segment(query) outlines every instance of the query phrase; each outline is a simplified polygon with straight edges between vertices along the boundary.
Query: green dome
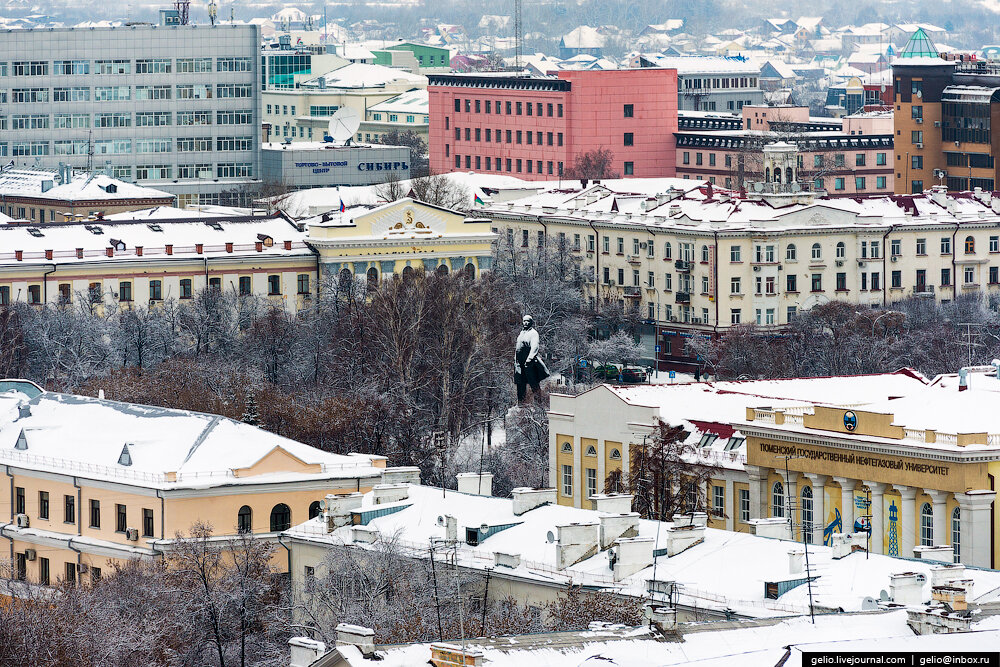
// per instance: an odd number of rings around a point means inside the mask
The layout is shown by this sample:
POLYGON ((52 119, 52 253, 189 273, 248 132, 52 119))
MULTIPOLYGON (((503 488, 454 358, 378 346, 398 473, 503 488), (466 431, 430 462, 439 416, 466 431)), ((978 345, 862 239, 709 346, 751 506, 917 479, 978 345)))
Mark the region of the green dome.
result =
POLYGON ((923 30, 922 28, 918 28, 916 32, 912 35, 900 53, 899 58, 916 58, 927 57, 938 58, 940 53, 933 43, 923 30))

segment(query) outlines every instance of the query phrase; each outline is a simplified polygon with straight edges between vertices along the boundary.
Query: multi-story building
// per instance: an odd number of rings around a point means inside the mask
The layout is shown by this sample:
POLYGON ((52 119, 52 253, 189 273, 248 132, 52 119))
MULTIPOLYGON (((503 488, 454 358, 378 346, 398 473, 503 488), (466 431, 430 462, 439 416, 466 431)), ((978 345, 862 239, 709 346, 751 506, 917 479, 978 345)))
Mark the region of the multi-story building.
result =
MULTIPOLYGON (((421 75, 379 65, 360 63, 350 63, 341 65, 302 81, 293 88, 269 88, 262 93, 265 129, 265 141, 322 141, 331 118, 340 108, 351 107, 364 122, 368 108, 408 92, 426 88, 427 78, 421 75)), ((377 140, 370 131, 360 130, 356 140, 368 142, 377 140)))
POLYGON ((430 124, 430 167, 433 172, 468 171, 514 175, 527 180, 550 180, 570 173, 578 156, 601 149, 612 151, 610 170, 622 176, 661 177, 674 175, 674 133, 677 125, 676 71, 664 69, 636 69, 611 71, 560 71, 554 76, 523 77, 507 74, 431 75, 428 89, 430 124))
POLYGON ((914 295, 948 301, 959 295, 988 295, 1000 292, 1000 200, 983 190, 949 197, 942 188, 918 195, 853 198, 837 198, 802 192, 796 181, 797 160, 795 148, 786 144, 766 148, 765 171, 768 182, 752 184, 745 197, 694 181, 655 182, 648 185, 637 179, 615 190, 605 184, 535 196, 486 207, 479 213, 492 219, 506 243, 530 253, 541 244, 576 262, 590 308, 637 309, 649 324, 648 354, 662 366, 692 371, 698 364, 685 350, 684 340, 691 335, 714 335, 732 326, 753 323, 765 329, 787 325, 802 311, 833 300, 883 306, 914 295))
MULTIPOLYGON (((94 580, 130 559, 160 557, 170 551, 178 533, 186 533, 198 521, 210 524, 219 538, 250 532, 263 539, 276 540, 280 532, 319 513, 320 502, 327 494, 344 495, 369 489, 379 481, 385 457, 365 455, 338 456, 221 416, 118 402, 83 396, 44 392, 28 381, 5 381, 0 400, 2 406, 0 464, 5 474, 0 479, 0 540, 14 564, 15 578, 43 585, 94 580)), ((274 555, 274 564, 284 571, 288 559, 283 553, 274 555)))
POLYGON ((428 95, 427 89, 415 89, 368 107, 365 113, 365 119, 359 128, 357 139, 361 142, 361 135, 370 136, 373 142, 391 131, 405 132, 412 131, 428 142, 429 120, 428 95))
POLYGON ((16 219, 39 223, 70 222, 162 206, 172 206, 177 198, 171 193, 114 179, 105 173, 87 174, 74 174, 67 165, 58 171, 25 170, 10 168, 0 170, 0 212, 16 219))
POLYGON ((63 162, 81 171, 108 165, 114 177, 168 190, 177 195, 180 203, 219 203, 220 199, 245 203, 240 195, 256 180, 259 168, 260 124, 259 94, 259 27, 254 25, 178 26, 130 25, 125 27, 6 31, 0 50, 0 156, 22 167, 53 168, 63 162))
POLYGON ((549 415, 549 480, 563 506, 586 507, 602 501, 606 483, 635 470, 632 464, 661 422, 683 427, 690 433, 680 446, 688 463, 710 469, 701 482, 690 478, 680 489, 692 510, 708 513, 708 526, 741 532, 781 531, 773 536, 814 544, 833 544, 835 535, 872 530, 862 546, 877 554, 953 562, 988 568, 996 567, 1000 528, 995 516, 995 476, 1000 473, 1000 425, 993 409, 999 390, 996 365, 939 376, 931 382, 909 369, 882 375, 620 387, 603 385, 575 396, 552 394, 549 415))
POLYGON ((677 70, 677 103, 679 109, 694 111, 715 111, 737 113, 746 105, 760 105, 764 103, 764 94, 759 85, 760 67, 741 56, 656 56, 650 61, 643 57, 638 58, 634 64, 639 67, 653 67, 677 70))
POLYGON ((951 190, 981 189, 993 192, 1000 177, 995 160, 998 144, 995 133, 991 133, 991 120, 1000 110, 1000 66, 991 62, 942 58, 937 49, 922 29, 918 29, 893 64, 897 145, 896 154, 896 193, 919 192, 935 184, 944 184, 951 190))
POLYGON ((295 224, 282 214, 270 217, 202 217, 178 219, 101 220, 84 224, 0 225, 0 307, 19 300, 33 305, 85 303, 96 309, 110 307, 130 308, 139 304, 155 307, 167 300, 189 300, 208 286, 241 296, 256 296, 292 313, 310 307, 331 278, 377 281, 382 277, 417 271, 459 272, 475 277, 491 268, 492 250, 496 237, 487 218, 468 218, 461 213, 406 198, 379 206, 353 206, 344 212, 331 211, 295 224))
POLYGON ((408 60, 412 59, 420 72, 425 74, 449 72, 450 66, 451 52, 446 48, 411 42, 399 42, 379 48, 371 47, 375 57, 374 64, 398 67, 408 60))
POLYGON ((306 233, 282 216, 259 218, 222 217, 172 220, 156 218, 125 221, 94 221, 87 223, 54 223, 43 225, 0 225, 0 306, 19 300, 33 305, 87 303, 97 308, 113 305, 127 309, 139 304, 156 307, 166 300, 190 300, 207 287, 263 298, 292 312, 310 306, 319 288, 316 254, 305 243, 306 233))
POLYGON ((677 177, 708 181, 733 189, 745 188, 750 182, 763 180, 763 147, 766 143, 780 140, 796 144, 799 150, 797 172, 799 179, 813 189, 824 190, 832 195, 883 194, 894 192, 892 112, 875 112, 836 119, 809 118, 807 107, 744 106, 741 118, 694 112, 683 112, 677 134, 677 177))

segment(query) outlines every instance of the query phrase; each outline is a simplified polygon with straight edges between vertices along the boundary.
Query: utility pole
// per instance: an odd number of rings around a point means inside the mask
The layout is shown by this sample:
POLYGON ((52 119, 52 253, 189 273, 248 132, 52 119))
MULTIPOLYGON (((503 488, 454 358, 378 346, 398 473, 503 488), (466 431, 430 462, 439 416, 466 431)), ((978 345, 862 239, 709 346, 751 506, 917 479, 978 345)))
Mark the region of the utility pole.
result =
POLYGON ((441 617, 440 604, 436 575, 434 543, 433 536, 430 540, 430 555, 432 570, 432 577, 434 588, 435 601, 440 641, 444 641, 443 634, 443 626, 441 617))
POLYGON ((522 15, 522 0, 514 0, 515 4, 514 29, 515 37, 515 65, 518 72, 522 70, 522 42, 523 38, 522 15))

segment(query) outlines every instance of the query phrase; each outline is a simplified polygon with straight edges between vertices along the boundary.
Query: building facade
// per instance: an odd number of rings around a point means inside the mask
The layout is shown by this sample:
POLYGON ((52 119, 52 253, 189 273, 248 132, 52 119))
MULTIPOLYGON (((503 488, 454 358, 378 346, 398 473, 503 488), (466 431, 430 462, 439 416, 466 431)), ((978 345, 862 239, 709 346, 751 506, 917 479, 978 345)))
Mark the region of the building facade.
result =
POLYGON ((641 60, 642 65, 677 70, 677 96, 679 109, 694 111, 713 111, 739 113, 743 106, 764 104, 764 93, 759 84, 760 68, 741 56, 667 56, 655 58, 652 62, 641 60))
POLYGON ((636 69, 616 71, 561 71, 550 77, 517 77, 506 75, 430 75, 428 88, 430 125, 429 132, 430 167, 433 172, 468 171, 514 175, 525 180, 550 180, 569 175, 578 156, 606 148, 612 155, 610 170, 624 177, 668 177, 674 175, 674 132, 677 127, 676 71, 660 69, 636 69))
POLYGON ((282 216, 263 218, 205 218, 173 220, 159 219, 128 221, 0 226, 0 306, 19 301, 33 305, 85 303, 96 309, 114 307, 159 306, 166 300, 189 300, 207 287, 264 299, 291 312, 310 307, 319 290, 316 255, 305 242, 306 233, 282 216))
MULTIPOLYGON (((177 533, 187 533, 197 520, 211 525, 217 538, 249 531, 264 539, 275 540, 280 532, 319 513, 319 501, 329 494, 347 494, 368 489, 379 481, 384 457, 334 455, 220 416, 123 403, 73 395, 46 393, 23 380, 15 391, 0 395, 6 417, 0 427, 0 465, 6 474, 0 480, 0 545, 13 561, 15 578, 42 585, 95 580, 130 559, 160 557, 171 550, 177 533)), ((281 571, 287 569, 287 556, 278 549, 273 562, 281 571)))
POLYGON ((624 187, 601 184, 560 192, 550 192, 482 209, 515 253, 534 253, 541 246, 558 251, 573 265, 590 309, 635 309, 655 331, 656 359, 661 367, 693 372, 698 362, 684 351, 686 337, 715 335, 733 326, 753 323, 764 329, 777 329, 793 321, 799 312, 832 301, 883 306, 916 295, 948 302, 958 295, 991 295, 1000 290, 1000 235, 996 228, 1000 201, 985 191, 950 196, 941 188, 919 195, 873 197, 857 200, 794 191, 796 164, 793 148, 775 157, 781 164, 765 165, 766 174, 779 167, 783 183, 756 183, 745 197, 693 181, 631 181, 624 187))
POLYGON ((381 184, 391 179, 404 180, 410 178, 410 149, 403 146, 341 145, 319 142, 299 142, 295 143, 265 143, 262 147, 262 177, 266 182, 280 184, 290 189, 381 184))
POLYGON ((229 202, 258 178, 261 133, 259 99, 259 27, 253 25, 179 26, 132 25, 118 28, 7 30, 0 51, 0 72, 4 86, 0 102, 0 157, 13 159, 16 165, 51 169, 63 162, 79 170, 108 166, 116 178, 165 189, 178 196, 180 204, 229 202))
POLYGON ((994 512, 996 474, 1000 471, 1000 427, 989 408, 1000 389, 995 367, 981 367, 928 380, 908 369, 884 375, 627 387, 601 386, 575 396, 553 394, 550 409, 550 483, 558 490, 558 504, 585 508, 617 471, 627 471, 659 421, 688 428, 686 460, 713 468, 709 478, 694 496, 698 510, 709 513, 709 527, 754 533, 758 520, 787 520, 785 539, 830 545, 834 534, 871 531, 869 545, 873 553, 912 558, 945 550, 944 560, 991 568, 997 565, 996 546, 1000 539, 1000 525, 994 512))

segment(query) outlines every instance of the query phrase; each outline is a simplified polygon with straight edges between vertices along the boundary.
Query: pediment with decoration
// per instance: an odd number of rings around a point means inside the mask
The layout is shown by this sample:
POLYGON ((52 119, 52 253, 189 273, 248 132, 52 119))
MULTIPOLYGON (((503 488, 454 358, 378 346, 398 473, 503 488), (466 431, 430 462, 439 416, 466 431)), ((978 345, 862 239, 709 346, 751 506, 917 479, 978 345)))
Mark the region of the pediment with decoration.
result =
POLYGON ((446 235, 449 213, 411 200, 403 200, 396 205, 374 211, 368 217, 372 236, 376 238, 391 239, 436 239, 446 235))

